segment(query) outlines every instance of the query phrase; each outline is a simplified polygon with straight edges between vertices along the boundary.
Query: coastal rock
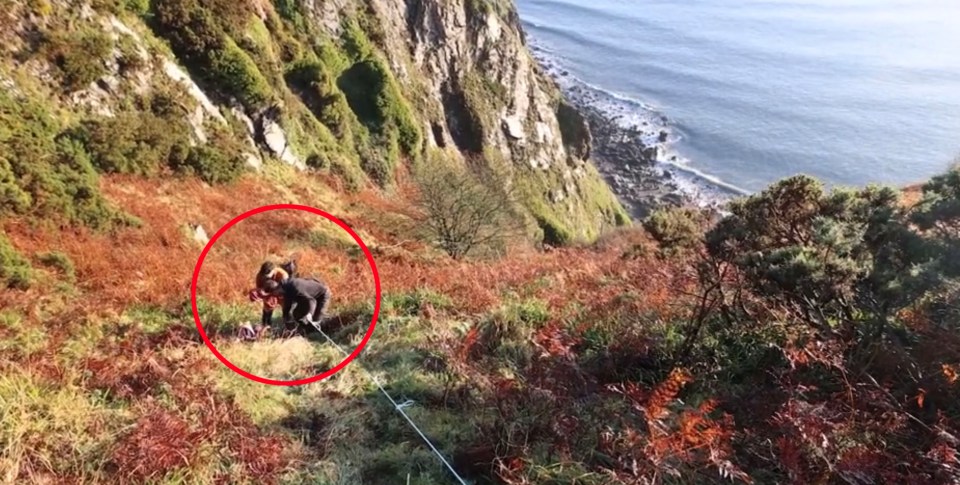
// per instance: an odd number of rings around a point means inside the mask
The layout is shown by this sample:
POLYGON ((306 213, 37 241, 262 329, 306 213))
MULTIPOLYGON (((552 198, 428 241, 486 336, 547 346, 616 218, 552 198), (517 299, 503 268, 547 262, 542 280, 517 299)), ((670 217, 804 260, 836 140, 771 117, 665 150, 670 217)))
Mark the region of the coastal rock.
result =
POLYGON ((685 201, 683 196, 679 194, 675 193, 669 193, 662 195, 660 199, 665 203, 675 206, 680 206, 684 205, 685 201))
POLYGON ((246 129, 248 134, 251 136, 255 136, 255 126, 253 120, 241 109, 237 107, 230 107, 230 113, 242 123, 246 129))
POLYGON ((262 170, 263 163, 262 159, 254 153, 248 152, 243 152, 242 156, 246 165, 252 169, 258 171, 262 170))
POLYGON ((262 124, 262 134, 264 142, 273 154, 282 161, 299 169, 306 169, 305 163, 294 154, 288 144, 286 134, 277 122, 272 120, 264 120, 262 124))
POLYGON ((162 64, 162 68, 165 74, 172 80, 185 86, 189 95, 198 101, 207 115, 221 123, 226 124, 226 121, 217 108, 210 100, 207 96, 193 80, 182 68, 169 59, 165 59, 162 64))
POLYGON ((649 161, 654 161, 658 159, 660 154, 660 146, 652 146, 643 149, 642 152, 643 158, 649 161))
POLYGON ((552 143, 553 139, 553 130, 545 123, 541 122, 537 122, 535 126, 537 137, 538 143, 552 143))
POLYGON ((585 160, 590 158, 591 146, 593 142, 593 136, 585 118, 577 109, 565 101, 561 101, 557 109, 556 114, 563 143, 567 150, 573 157, 585 160))
POLYGON ((522 122, 517 116, 507 116, 502 119, 504 129, 511 138, 515 140, 521 141, 525 139, 525 135, 522 122))
POLYGON ((200 143, 206 144, 208 140, 204 130, 203 129, 203 124, 205 117, 205 112, 203 107, 198 105, 192 114, 188 115, 188 120, 194 132, 195 136, 200 143))

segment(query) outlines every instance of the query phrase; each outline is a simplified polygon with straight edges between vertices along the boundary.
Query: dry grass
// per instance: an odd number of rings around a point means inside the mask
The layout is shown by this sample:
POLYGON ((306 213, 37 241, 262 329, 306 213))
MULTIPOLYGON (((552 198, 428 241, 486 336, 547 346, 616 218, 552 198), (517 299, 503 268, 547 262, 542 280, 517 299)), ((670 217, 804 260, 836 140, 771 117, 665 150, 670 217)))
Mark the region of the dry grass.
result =
MULTIPOLYGON (((569 318, 583 328, 612 314, 658 310, 669 316, 677 292, 689 283, 686 274, 648 256, 630 256, 650 243, 641 231, 622 231, 609 235, 600 245, 540 252, 528 247, 516 247, 503 259, 454 262, 416 240, 417 211, 407 202, 413 196, 411 187, 401 183, 390 196, 371 190, 343 196, 316 177, 297 178, 282 170, 270 180, 247 178, 230 187, 209 187, 194 180, 149 181, 125 176, 107 176, 101 181, 107 198, 144 222, 141 227, 104 235, 76 228, 57 228, 15 219, 2 223, 14 246, 28 257, 53 249, 67 254, 76 265, 77 300, 43 287, 0 294, 0 303, 23 316, 16 329, 2 329, 5 341, 30 340, 37 331, 42 335, 25 355, 2 354, 3 369, 20 366, 35 385, 49 386, 41 395, 46 400, 56 386, 72 385, 71 398, 98 396, 122 410, 122 419, 103 429, 100 404, 77 408, 84 417, 66 439, 79 446, 96 436, 95 452, 79 451, 60 468, 45 467, 30 451, 48 457, 60 431, 38 430, 37 444, 14 435, 9 440, 17 451, 3 458, 18 465, 18 478, 35 481, 35 473, 47 473, 64 480, 96 472, 98 478, 131 482, 165 480, 208 483, 213 481, 270 483, 278 480, 310 452, 272 429, 306 400, 333 406, 354 421, 331 423, 330 434, 340 427, 376 442, 370 430, 356 430, 371 410, 341 397, 368 395, 370 383, 359 372, 346 372, 321 385, 309 386, 300 397, 240 379, 214 359, 196 340, 189 316, 152 336, 142 333, 143 325, 121 316, 135 306, 160 308, 160 316, 175 315, 189 297, 189 282, 201 247, 184 228, 199 223, 211 235, 227 221, 254 207, 281 202, 312 205, 333 213, 360 233, 376 257, 384 293, 393 296, 426 291, 451 299, 442 309, 428 303, 416 316, 387 315, 361 361, 378 365, 396 358, 406 359, 400 367, 373 368, 376 373, 401 372, 401 387, 439 401, 444 385, 456 394, 508 381, 459 364, 457 372, 477 381, 469 386, 461 375, 445 384, 420 368, 420 352, 433 352, 444 366, 466 353, 460 342, 472 323, 520 301, 542 301, 551 320, 529 335, 536 347, 558 355, 568 352, 579 336, 568 334, 569 318), (84 375, 79 379, 71 372, 75 367, 84 375)), ((263 259, 299 253, 301 272, 320 276, 333 288, 333 312, 372 306, 374 285, 366 260, 338 228, 316 216, 294 210, 255 215, 226 232, 208 256, 200 275, 199 294, 211 303, 249 311, 250 321, 258 318, 259 306, 245 300, 253 275, 263 259)), ((339 362, 339 354, 298 339, 242 345, 218 338, 218 347, 231 361, 256 375, 284 379, 316 374, 318 362, 339 362)), ((542 375, 531 377, 543 387, 566 374, 568 363, 545 363, 542 375)), ((438 430, 449 428, 445 414, 438 413, 438 430)), ((358 472, 338 465, 332 467, 352 476, 358 472)))

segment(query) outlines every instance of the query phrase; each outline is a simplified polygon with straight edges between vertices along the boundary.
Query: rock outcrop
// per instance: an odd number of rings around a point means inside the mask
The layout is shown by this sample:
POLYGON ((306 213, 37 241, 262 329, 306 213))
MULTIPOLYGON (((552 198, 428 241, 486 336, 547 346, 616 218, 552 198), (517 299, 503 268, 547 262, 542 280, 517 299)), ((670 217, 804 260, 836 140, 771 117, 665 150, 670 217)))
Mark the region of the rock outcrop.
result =
POLYGON ((38 13, 20 4, 8 16, 19 20, 4 38, 15 69, 28 69, 77 119, 114 117, 149 103, 164 117, 176 110, 191 132, 190 147, 215 144, 214 152, 197 151, 188 163, 200 163, 218 150, 256 170, 267 160, 278 160, 301 169, 333 170, 351 186, 367 183, 389 185, 399 164, 442 156, 486 164, 519 192, 521 201, 551 243, 594 239, 604 227, 627 222, 625 212, 589 161, 591 137, 583 118, 567 103, 527 50, 516 10, 509 0, 329 0, 206 2, 163 0, 125 3, 123 7, 49 0, 49 9, 38 13), (58 82, 68 82, 73 70, 84 77, 95 75, 87 85, 71 86, 66 96, 57 97, 58 82), (169 98, 174 100, 158 107, 153 99, 159 94, 169 98), (107 45, 104 51, 86 53, 85 48, 107 45), (39 37, 40 48, 22 40, 39 37))

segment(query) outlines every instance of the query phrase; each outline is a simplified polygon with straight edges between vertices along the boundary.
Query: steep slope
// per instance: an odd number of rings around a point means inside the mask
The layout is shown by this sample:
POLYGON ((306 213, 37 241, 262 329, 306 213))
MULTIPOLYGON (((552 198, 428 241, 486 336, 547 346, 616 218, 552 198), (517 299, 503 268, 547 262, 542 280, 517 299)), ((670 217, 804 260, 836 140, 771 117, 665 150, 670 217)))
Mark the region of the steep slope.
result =
MULTIPOLYGON (((96 0, 88 4, 32 0, 7 2, 0 18, 0 476, 0 483, 262 483, 376 485, 453 483, 449 473, 369 379, 377 377, 462 475, 475 484, 958 483, 960 378, 960 171, 954 170, 923 185, 909 205, 884 188, 828 192, 814 180, 798 176, 733 205, 719 222, 686 207, 657 213, 641 227, 604 230, 626 218, 588 163, 589 133, 526 56, 512 7, 485 1, 360 1, 96 0), (358 231, 376 258, 384 292, 374 338, 355 362, 327 381, 293 388, 267 386, 242 378, 214 358, 195 330, 189 294, 194 263, 209 234, 245 209, 271 203, 299 203, 327 209, 358 231), (515 240, 482 258, 454 260, 423 235, 422 175, 460 164, 513 188, 542 239, 559 243, 604 234, 594 242, 550 249, 515 240)), ((242 368, 265 377, 295 380, 321 372, 341 361, 340 351, 316 333, 282 334, 250 343, 236 338, 239 326, 259 319, 260 306, 246 297, 259 263, 300 252, 300 269, 329 283, 335 298, 324 330, 345 348, 356 345, 373 315, 373 278, 357 245, 333 224, 290 210, 246 219, 220 239, 200 271, 198 312, 217 349, 242 368)))
MULTIPOLYGON (((31 105, 56 121, 42 129, 63 141, 44 150, 59 153, 90 178, 98 171, 151 175, 167 169, 196 173, 212 182, 229 181, 245 168, 257 169, 274 158, 302 169, 330 171, 352 190, 371 181, 389 189, 401 164, 412 167, 469 161, 472 168, 496 173, 496 179, 513 190, 548 242, 555 244, 595 238, 604 228, 627 223, 625 213, 588 161, 589 145, 580 120, 565 114, 557 88, 539 72, 526 49, 512 5, 479 1, 444 2, 312 1, 228 1, 162 0, 151 2, 102 0, 89 4, 41 0, 15 3, 5 15, 3 82, 9 88, 3 103, 31 105), (571 122, 581 128, 560 129, 571 122)), ((16 154, 0 175, 5 184, 29 171, 32 157, 19 146, 9 145, 16 154)), ((20 186, 9 199, 45 198, 41 189, 20 186)), ((10 112, 9 126, 22 127, 37 119, 29 113, 10 112)), ((52 167, 53 178, 67 177, 61 167, 52 167)), ((31 203, 12 206, 25 213, 31 203)))

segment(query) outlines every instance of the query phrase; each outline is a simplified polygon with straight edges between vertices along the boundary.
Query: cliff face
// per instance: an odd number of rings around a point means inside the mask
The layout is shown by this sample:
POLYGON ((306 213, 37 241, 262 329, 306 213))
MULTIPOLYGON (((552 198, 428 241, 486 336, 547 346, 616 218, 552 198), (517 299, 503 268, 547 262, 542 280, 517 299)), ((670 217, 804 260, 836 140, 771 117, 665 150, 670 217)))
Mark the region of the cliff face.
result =
MULTIPOLYGON (((186 168, 212 179, 227 178, 241 166, 255 170, 276 159, 303 169, 331 171, 351 186, 373 182, 389 188, 399 164, 434 163, 439 158, 485 165, 500 174, 504 184, 512 185, 549 242, 594 238, 605 226, 627 223, 626 214, 588 161, 590 137, 582 118, 563 103, 556 87, 541 73, 526 48, 514 7, 499 0, 257 0, 200 2, 196 0, 96 0, 88 4, 39 0, 15 3, 5 15, 3 83, 10 88, 10 105, 29 98, 59 121, 51 132, 55 137, 79 127, 94 170, 152 174, 170 167, 186 168), (118 160, 159 144, 162 148, 141 166, 118 160), (99 134, 106 139, 130 143, 121 151, 89 142, 99 134), (142 113, 178 136, 152 132, 142 113), (130 127, 126 117, 138 118, 144 126, 130 127), (101 131, 126 127, 123 136, 101 131)), ((12 161, 11 178, 21 177, 24 161, 12 161)))

